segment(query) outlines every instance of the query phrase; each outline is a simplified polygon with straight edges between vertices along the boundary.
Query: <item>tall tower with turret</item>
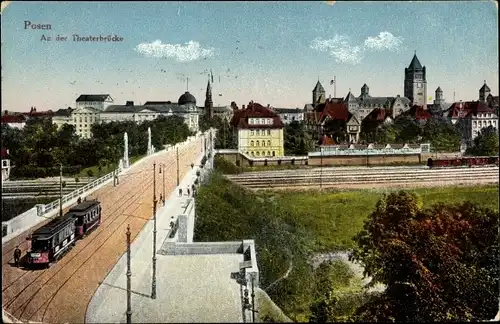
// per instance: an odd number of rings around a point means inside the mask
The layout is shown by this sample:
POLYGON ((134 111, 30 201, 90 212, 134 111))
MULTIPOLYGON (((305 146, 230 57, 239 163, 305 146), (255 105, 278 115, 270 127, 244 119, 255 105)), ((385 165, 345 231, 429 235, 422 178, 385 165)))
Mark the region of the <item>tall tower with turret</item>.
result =
POLYGON ((213 109, 212 92, 210 81, 209 79, 208 81, 206 93, 205 106, 204 104, 205 115, 207 118, 212 119, 214 115, 213 109))
POLYGON ((435 99, 433 103, 435 105, 440 105, 444 104, 444 98, 442 89, 439 86, 435 91, 435 99))
POLYGON ((319 80, 318 81, 312 92, 312 103, 315 108, 318 104, 326 103, 326 92, 319 80))
POLYGON ((480 88, 479 93, 479 101, 483 103, 486 103, 488 95, 492 92, 488 86, 487 87, 486 80, 484 80, 484 83, 482 87, 480 88))
POLYGON ((417 105, 422 106, 426 109, 427 99, 427 89, 426 74, 426 70, 425 66, 422 66, 417 57, 415 52, 414 56, 408 68, 405 68, 404 90, 404 94, 410 101, 411 105, 417 105))

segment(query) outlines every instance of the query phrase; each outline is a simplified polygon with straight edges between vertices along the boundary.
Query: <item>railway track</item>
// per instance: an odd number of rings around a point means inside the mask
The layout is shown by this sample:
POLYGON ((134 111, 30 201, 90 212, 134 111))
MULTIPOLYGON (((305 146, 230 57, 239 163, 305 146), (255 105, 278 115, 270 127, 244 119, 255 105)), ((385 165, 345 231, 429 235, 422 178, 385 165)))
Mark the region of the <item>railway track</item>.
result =
MULTIPOLYGON (((87 305, 97 287, 125 250, 123 242, 126 225, 131 224, 132 240, 148 221, 152 212, 152 166, 153 160, 149 160, 126 173, 121 177, 119 185, 115 188, 109 184, 92 195, 102 202, 102 223, 95 231, 77 243, 75 247, 49 269, 36 271, 20 269, 11 266, 13 249, 18 244, 25 255, 28 244, 25 239, 28 233, 24 233, 3 246, 2 277, 2 295, 3 307, 17 319, 50 322, 83 322, 87 305)), ((176 187, 175 178, 176 166, 175 153, 168 153, 156 159, 157 163, 164 162, 167 166, 168 174, 165 185, 165 190, 170 193, 176 187)), ((179 149, 179 157, 181 161, 192 161, 200 152, 199 140, 179 149)), ((162 180, 157 176, 157 198, 162 191, 162 180)), ((182 176, 190 167, 181 163, 179 168, 182 176)))
POLYGON ((251 189, 278 189, 333 187, 338 188, 374 188, 384 186, 389 187, 436 186, 481 183, 499 183, 499 167, 455 168, 431 169, 424 167, 397 167, 391 168, 379 167, 377 168, 333 168, 293 170, 287 170, 245 173, 237 175, 226 175, 227 178, 236 183, 251 189))

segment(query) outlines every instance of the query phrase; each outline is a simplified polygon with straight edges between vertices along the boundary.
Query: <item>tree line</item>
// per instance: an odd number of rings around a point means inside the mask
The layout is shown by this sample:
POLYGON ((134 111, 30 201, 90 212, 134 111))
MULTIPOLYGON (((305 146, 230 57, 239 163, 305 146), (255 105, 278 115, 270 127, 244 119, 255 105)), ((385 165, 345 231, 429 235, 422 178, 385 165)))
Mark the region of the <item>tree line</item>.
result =
POLYGON ((168 144, 174 144, 183 141, 192 134, 182 117, 176 116, 161 116, 156 119, 138 124, 132 121, 103 123, 96 123, 91 126, 92 137, 87 139, 77 136, 74 125, 64 124, 59 128, 48 119, 29 119, 24 128, 20 129, 9 127, 8 125, 2 126, 1 133, 2 148, 9 149, 11 164, 15 166, 11 171, 11 176, 25 178, 55 176, 59 174, 59 165, 63 164, 63 174, 68 175, 79 173, 82 168, 94 166, 104 166, 118 162, 124 155, 124 132, 128 133, 129 156, 139 156, 147 153, 148 134, 147 129, 151 126, 152 145, 159 149, 168 144))

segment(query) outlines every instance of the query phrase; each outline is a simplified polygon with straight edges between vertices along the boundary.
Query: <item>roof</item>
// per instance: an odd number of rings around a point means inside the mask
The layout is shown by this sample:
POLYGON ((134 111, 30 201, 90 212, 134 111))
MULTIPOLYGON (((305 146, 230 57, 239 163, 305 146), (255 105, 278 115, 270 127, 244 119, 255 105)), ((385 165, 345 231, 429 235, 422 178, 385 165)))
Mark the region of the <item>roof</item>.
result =
POLYGON ((318 79, 316 86, 315 84, 315 86, 313 90, 313 92, 325 92, 324 88, 318 79))
POLYGON ((429 111, 422 106, 417 105, 413 105, 408 112, 408 114, 415 118, 417 120, 426 120, 432 117, 432 116, 429 111))
POLYGON ((336 145, 337 143, 330 137, 324 134, 320 140, 320 145, 336 145))
POLYGON ((145 106, 152 105, 163 105, 172 104, 172 102, 170 101, 148 101, 144 103, 145 106))
POLYGON ((452 118, 465 118, 475 116, 479 113, 496 113, 494 109, 487 106, 483 103, 478 101, 471 101, 467 102, 459 102, 453 103, 447 111, 447 117, 452 118))
POLYGON ((85 95, 80 95, 76 100, 76 102, 104 102, 111 95, 107 94, 92 94, 94 95, 88 94, 83 94, 85 95))
POLYGON ((413 70, 421 70, 423 68, 416 55, 415 53, 414 56, 408 68, 408 69, 413 70))
POLYGON ((358 99, 359 104, 364 105, 383 105, 390 104, 392 101, 390 97, 377 97, 363 96, 365 97, 360 96, 358 99))
POLYGON ((389 108, 377 108, 373 110, 365 117, 365 120, 370 121, 382 122, 386 120, 386 118, 391 116, 391 109, 389 108))
POLYGON ((309 124, 318 124, 322 113, 320 112, 314 111, 311 111, 304 113, 304 120, 309 124))
POLYGON ((70 108, 66 108, 68 109, 61 109, 57 110, 54 114, 54 116, 69 117, 74 109, 70 108))
POLYGON ((196 104, 196 98, 191 94, 187 91, 184 94, 179 97, 178 102, 179 105, 190 104, 188 103, 196 104))
POLYGON ((251 102, 243 111, 243 109, 235 111, 233 117, 230 124, 238 128, 248 129, 251 128, 283 128, 284 126, 278 114, 277 114, 269 108, 267 108, 257 103, 251 102), (248 118, 272 118, 273 122, 272 124, 268 124, 248 125, 248 118))
POLYGON ((61 217, 57 217, 47 224, 33 232, 32 236, 34 236, 40 239, 46 239, 52 236, 57 233, 62 229, 72 222, 73 222, 74 224, 75 220, 70 214, 67 214, 61 217))
POLYGON ((272 108, 275 112, 279 114, 288 113, 302 113, 303 111, 303 109, 297 108, 272 108))
POLYGON ((485 92, 489 92, 491 91, 489 87, 487 86, 486 81, 480 89, 480 91, 485 92))
POLYGON ((1 123, 5 124, 12 123, 22 123, 26 121, 26 119, 24 115, 3 115, 1 118, 1 123))
POLYGON ((499 105, 499 96, 492 96, 490 93, 487 98, 487 102, 488 104, 491 108, 498 107, 499 105))
POLYGON ((330 119, 337 120, 342 120, 346 121, 350 118, 350 114, 347 107, 344 103, 336 103, 328 102, 325 106, 325 108, 322 113, 320 120, 323 120, 327 115, 330 119))
POLYGON ((350 90, 345 99, 345 101, 349 102, 352 101, 356 101, 356 98, 355 97, 351 92, 350 90))
POLYGON ((37 112, 36 111, 24 112, 21 114, 28 117, 49 117, 53 115, 54 113, 50 110, 47 111, 37 112))
POLYGON ((94 206, 100 205, 100 202, 96 200, 92 200, 90 201, 85 201, 73 207, 68 211, 71 212, 81 212, 85 211, 94 206))
POLYGON ((439 85, 438 88, 434 91, 437 92, 443 92, 441 88, 440 87, 439 85))
POLYGON ((148 105, 111 105, 106 108, 102 113, 139 113, 144 110, 148 110, 153 111, 157 113, 181 113, 186 112, 186 108, 176 103, 172 103, 170 104, 166 104, 162 105, 158 104, 148 105))

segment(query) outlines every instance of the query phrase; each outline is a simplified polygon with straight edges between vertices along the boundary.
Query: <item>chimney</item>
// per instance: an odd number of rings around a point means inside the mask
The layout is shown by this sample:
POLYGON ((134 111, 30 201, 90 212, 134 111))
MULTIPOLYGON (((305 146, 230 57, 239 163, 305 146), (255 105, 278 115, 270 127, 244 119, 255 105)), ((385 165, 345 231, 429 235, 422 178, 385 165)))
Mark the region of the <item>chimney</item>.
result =
POLYGON ((134 106, 134 102, 132 101, 126 101, 126 106, 134 106))

